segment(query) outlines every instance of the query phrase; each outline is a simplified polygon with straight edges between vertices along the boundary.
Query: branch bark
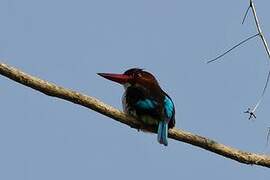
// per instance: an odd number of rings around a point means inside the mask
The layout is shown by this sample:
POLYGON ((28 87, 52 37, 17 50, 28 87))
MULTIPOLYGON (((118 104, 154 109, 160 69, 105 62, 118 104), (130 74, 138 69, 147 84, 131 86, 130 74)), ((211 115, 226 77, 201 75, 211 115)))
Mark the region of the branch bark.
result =
MULTIPOLYGON (((0 63, 0 74, 6 77, 19 83, 41 92, 49 96, 55 97, 66 100, 93 110, 111 118, 117 121, 125 124, 135 129, 139 128, 144 129, 151 132, 156 133, 154 128, 145 126, 139 121, 132 117, 127 115, 121 111, 116 109, 111 106, 106 104, 95 98, 82 94, 78 92, 61 87, 55 84, 49 82, 27 74, 17 69, 6 64, 0 63)), ((169 130, 169 137, 175 140, 184 142, 201 148, 212 152, 217 154, 237 161, 241 163, 253 165, 257 165, 266 167, 270 168, 270 156, 262 155, 254 153, 242 151, 225 145, 217 142, 208 138, 193 134, 189 132, 174 128, 169 130)))

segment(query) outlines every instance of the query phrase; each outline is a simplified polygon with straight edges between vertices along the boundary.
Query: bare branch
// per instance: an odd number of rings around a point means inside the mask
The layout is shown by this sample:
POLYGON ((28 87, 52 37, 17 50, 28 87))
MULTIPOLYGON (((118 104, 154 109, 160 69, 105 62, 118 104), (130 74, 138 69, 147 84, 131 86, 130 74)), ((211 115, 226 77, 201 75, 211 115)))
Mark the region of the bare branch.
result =
POLYGON ((250 0, 250 6, 252 10, 255 22, 257 29, 258 32, 264 45, 266 51, 269 58, 270 58, 270 51, 266 40, 264 35, 263 34, 262 30, 261 29, 260 25, 256 11, 254 2, 252 1, 254 0, 250 0))
MULTIPOLYGON (((49 96, 56 97, 86 107, 127 125, 131 127, 136 129, 140 128, 151 132, 156 133, 153 127, 148 127, 141 123, 133 117, 129 116, 122 112, 106 104, 95 98, 82 94, 78 92, 61 87, 57 85, 38 78, 27 74, 17 69, 2 63, 0 63, 0 74, 19 83, 41 92, 49 96)), ((178 141, 181 141, 201 148, 245 164, 256 165, 262 166, 270 168, 270 156, 262 155, 254 153, 242 151, 222 144, 208 138, 193 134, 179 129, 174 128, 169 130, 169 137, 178 141)))
POLYGON ((252 111, 254 113, 260 104, 263 99, 263 97, 265 93, 268 86, 270 76, 270 72, 269 70, 267 78, 263 91, 259 100, 255 106, 252 111))
POLYGON ((244 24, 246 18, 251 7, 251 2, 250 4, 246 11, 242 21, 242 24, 244 24))
MULTIPOLYGON (((270 59, 270 51, 267 42, 260 26, 260 25, 256 11, 255 5, 253 1, 254 0, 250 0, 250 2, 249 6, 246 11, 243 19, 242 24, 244 23, 250 9, 252 9, 252 11, 255 23, 256 24, 257 34, 254 35, 242 41, 231 48, 225 52, 214 59, 211 60, 206 63, 209 63, 214 62, 228 53, 239 46, 257 36, 261 36, 260 37, 262 41, 269 59, 270 59)), ((260 97, 260 98, 256 104, 253 109, 249 108, 248 109, 245 113, 249 113, 249 119, 256 118, 255 112, 257 108, 258 108, 262 101, 266 90, 268 86, 270 71, 269 71, 265 85, 262 93, 260 97)))
POLYGON ((267 134, 266 143, 266 147, 267 147, 269 143, 270 131, 270 127, 268 127, 267 130, 267 134))
POLYGON ((238 47, 244 43, 258 36, 259 34, 258 33, 256 34, 251 36, 237 44, 228 50, 226 51, 222 54, 211 60, 207 61, 207 63, 210 63, 215 61, 219 59, 234 49, 238 47))
MULTIPOLYGON (((260 25, 256 11, 255 5, 253 1, 254 0, 250 0, 250 6, 248 6, 252 9, 254 20, 256 25, 257 31, 262 41, 264 46, 269 59, 270 59, 270 53, 268 45, 264 35, 263 34, 262 30, 260 26, 260 25)), ((253 109, 252 110, 251 112, 250 110, 250 117, 252 117, 251 114, 254 114, 254 117, 256 117, 255 114, 256 109, 258 108, 260 104, 263 99, 263 97, 268 86, 269 78, 270 74, 270 70, 267 77, 267 80, 264 87, 263 91, 260 98, 253 109)))

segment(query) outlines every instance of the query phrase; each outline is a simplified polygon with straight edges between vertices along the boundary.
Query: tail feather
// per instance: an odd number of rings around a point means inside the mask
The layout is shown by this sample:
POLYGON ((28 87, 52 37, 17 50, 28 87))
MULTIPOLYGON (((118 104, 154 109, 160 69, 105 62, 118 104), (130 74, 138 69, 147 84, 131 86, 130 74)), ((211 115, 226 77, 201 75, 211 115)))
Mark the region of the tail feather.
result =
POLYGON ((167 146, 168 144, 168 139, 167 141, 168 137, 168 123, 167 123, 164 121, 160 121, 158 127, 158 136, 157 138, 159 143, 164 145, 167 146))
POLYGON ((163 127, 162 122, 159 122, 158 127, 157 138, 158 142, 162 144, 161 142, 162 140, 162 133, 163 127))

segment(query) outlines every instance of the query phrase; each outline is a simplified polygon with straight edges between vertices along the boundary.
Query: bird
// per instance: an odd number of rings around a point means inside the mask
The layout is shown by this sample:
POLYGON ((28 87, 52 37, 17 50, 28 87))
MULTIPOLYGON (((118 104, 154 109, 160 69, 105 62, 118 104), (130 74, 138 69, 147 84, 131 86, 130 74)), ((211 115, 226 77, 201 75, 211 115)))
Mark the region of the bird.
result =
POLYGON ((102 77, 120 84, 123 85, 125 91, 122 98, 122 103, 124 112, 134 117, 137 117, 143 124, 152 126, 156 128, 157 132, 157 139, 159 143, 165 146, 169 145, 168 144, 168 129, 175 127, 175 107, 173 102, 169 95, 164 91, 163 91, 154 75, 140 68, 131 68, 126 71, 122 74, 106 73, 96 73, 102 77))

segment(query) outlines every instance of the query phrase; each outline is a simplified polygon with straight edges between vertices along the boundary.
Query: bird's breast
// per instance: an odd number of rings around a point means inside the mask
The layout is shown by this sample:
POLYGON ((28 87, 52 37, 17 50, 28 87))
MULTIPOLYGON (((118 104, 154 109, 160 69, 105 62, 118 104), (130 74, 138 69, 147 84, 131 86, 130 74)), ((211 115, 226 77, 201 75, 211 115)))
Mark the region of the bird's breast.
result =
POLYGON ((122 97, 122 105, 123 111, 127 114, 131 115, 132 116, 137 116, 136 110, 129 105, 127 101, 126 95, 126 93, 127 95, 126 90, 122 97))

